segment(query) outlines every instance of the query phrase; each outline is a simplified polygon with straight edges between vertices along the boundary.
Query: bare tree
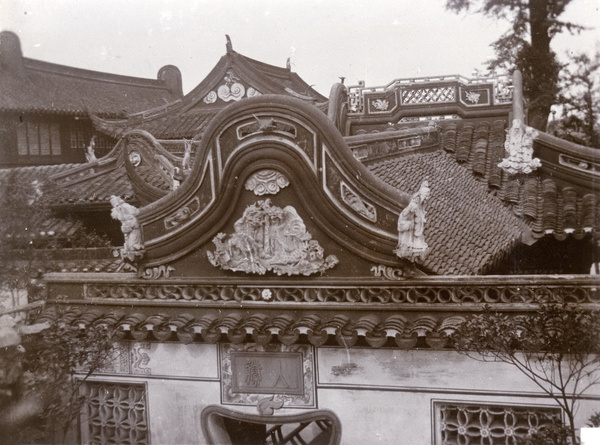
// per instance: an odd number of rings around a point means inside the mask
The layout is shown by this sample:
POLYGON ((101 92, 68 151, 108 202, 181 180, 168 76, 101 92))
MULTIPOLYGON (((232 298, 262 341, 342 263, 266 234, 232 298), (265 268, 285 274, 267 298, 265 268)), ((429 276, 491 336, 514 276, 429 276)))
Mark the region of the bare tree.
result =
POLYGON ((567 303, 540 303, 537 310, 518 316, 493 312, 487 306, 482 314, 475 316, 464 322, 454 334, 454 344, 459 351, 474 359, 482 361, 498 361, 510 364, 535 383, 538 387, 555 400, 564 411, 567 421, 568 434, 572 443, 576 443, 575 413, 577 404, 582 395, 592 387, 600 383, 600 313, 596 311, 588 311, 567 303))

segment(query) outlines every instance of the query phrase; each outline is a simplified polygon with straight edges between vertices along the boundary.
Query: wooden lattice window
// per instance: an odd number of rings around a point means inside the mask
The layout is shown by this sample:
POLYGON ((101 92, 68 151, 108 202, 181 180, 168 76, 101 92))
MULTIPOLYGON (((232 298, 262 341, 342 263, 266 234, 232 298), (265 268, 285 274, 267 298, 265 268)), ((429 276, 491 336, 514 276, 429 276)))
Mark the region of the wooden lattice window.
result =
POLYGON ((472 444, 483 445, 511 445, 519 443, 519 439, 535 433, 543 426, 561 420, 561 412, 559 408, 544 407, 493 405, 465 404, 439 402, 434 404, 436 445, 468 445, 472 444))
POLYGON ((58 123, 42 119, 27 118, 17 125, 17 153, 21 156, 60 156, 62 151, 60 136, 60 127, 58 123))
POLYGON ((86 400, 81 415, 81 430, 82 442, 89 445, 102 444, 141 445, 149 444, 149 436, 147 415, 146 388, 144 384, 140 384, 105 382, 88 381, 82 387, 86 400))

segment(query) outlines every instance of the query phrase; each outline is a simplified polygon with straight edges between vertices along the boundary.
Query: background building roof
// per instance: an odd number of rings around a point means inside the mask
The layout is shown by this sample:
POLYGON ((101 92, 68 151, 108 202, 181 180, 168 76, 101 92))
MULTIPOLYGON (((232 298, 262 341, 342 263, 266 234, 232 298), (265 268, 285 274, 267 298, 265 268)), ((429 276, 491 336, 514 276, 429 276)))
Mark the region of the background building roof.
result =
POLYGON ((182 96, 181 75, 178 68, 171 66, 165 66, 159 70, 157 79, 145 79, 91 71, 36 60, 23 57, 19 39, 13 32, 3 31, 0 36, 0 111, 76 114, 85 116, 88 112, 104 116, 119 116, 167 104, 177 100, 182 96))
POLYGON ((196 137, 201 134, 206 126, 221 109, 243 98, 266 94, 276 94, 295 97, 315 105, 325 111, 327 107, 327 99, 316 91, 288 67, 284 68, 274 66, 249 58, 234 51, 228 38, 227 52, 218 62, 205 79, 179 102, 168 105, 164 104, 156 108, 131 115, 124 119, 116 120, 93 118, 93 122, 98 130, 115 137, 119 137, 130 130, 145 130, 157 138, 167 139, 188 138, 196 137))

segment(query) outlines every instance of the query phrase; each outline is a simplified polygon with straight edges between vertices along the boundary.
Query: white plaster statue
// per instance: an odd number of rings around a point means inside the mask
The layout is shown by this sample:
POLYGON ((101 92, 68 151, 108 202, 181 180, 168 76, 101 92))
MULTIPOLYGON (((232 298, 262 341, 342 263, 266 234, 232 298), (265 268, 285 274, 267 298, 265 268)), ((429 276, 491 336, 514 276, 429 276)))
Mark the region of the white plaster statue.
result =
POLYGON ((182 170, 178 167, 174 167, 172 173, 172 190, 174 190, 178 189, 182 182, 184 178, 182 170))
POLYGON ((424 202, 428 199, 430 192, 427 181, 423 181, 420 188, 412 197, 410 202, 407 206, 401 213, 398 220, 398 245, 394 252, 398 257, 407 259, 413 262, 419 259, 423 260, 426 256, 428 252, 428 245, 425 241, 424 236, 425 215, 424 202))
POLYGON ((521 123, 518 119, 514 119, 511 128, 507 131, 507 135, 505 143, 505 149, 508 155, 498 166, 509 174, 516 174, 520 173, 529 174, 534 170, 541 166, 541 161, 537 158, 533 158, 533 141, 539 135, 538 131, 521 123))
POLYGON ((187 171, 191 170, 191 156, 192 142, 187 140, 185 140, 184 145, 184 153, 182 161, 182 170, 187 171))
POLYGON ((112 206, 111 217, 121 222, 121 229, 124 236, 124 244, 122 249, 120 250, 122 258, 133 262, 142 257, 144 248, 141 237, 141 232, 137 216, 139 213, 139 209, 125 202, 119 197, 112 195, 110 201, 112 206))

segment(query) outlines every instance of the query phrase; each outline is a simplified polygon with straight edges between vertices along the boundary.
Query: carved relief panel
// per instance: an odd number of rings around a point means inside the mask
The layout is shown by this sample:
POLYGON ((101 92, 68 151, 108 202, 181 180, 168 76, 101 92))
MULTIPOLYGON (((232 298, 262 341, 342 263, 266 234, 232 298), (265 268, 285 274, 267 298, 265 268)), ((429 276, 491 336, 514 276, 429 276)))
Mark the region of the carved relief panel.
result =
POLYGON ((333 255, 325 256, 324 251, 317 240, 314 240, 294 207, 290 206, 283 208, 272 206, 268 199, 249 206, 245 209, 242 217, 234 223, 235 232, 227 237, 226 233, 219 233, 213 240, 216 250, 207 252, 208 259, 213 266, 228 270, 259 274, 265 274, 268 270, 280 275, 310 275, 330 269, 338 263, 338 259, 333 255))

